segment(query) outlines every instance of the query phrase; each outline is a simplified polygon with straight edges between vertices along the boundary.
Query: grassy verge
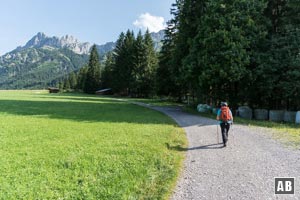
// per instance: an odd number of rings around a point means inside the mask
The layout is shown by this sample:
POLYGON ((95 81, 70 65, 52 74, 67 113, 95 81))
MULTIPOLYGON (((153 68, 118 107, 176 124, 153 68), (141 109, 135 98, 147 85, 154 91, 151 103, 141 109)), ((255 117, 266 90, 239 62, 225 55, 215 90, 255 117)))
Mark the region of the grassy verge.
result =
POLYGON ((48 94, 43 91, 0 91, 0 124, 1 130, 0 135, 1 139, 0 158, 0 183, 1 187, 0 199, 163 199, 167 198, 180 170, 184 155, 183 153, 167 148, 167 144, 174 146, 186 146, 186 140, 182 129, 176 126, 173 120, 158 112, 124 102, 118 101, 108 98, 78 94, 48 94))
POLYGON ((183 107, 184 105, 185 104, 174 102, 176 101, 170 101, 166 99, 156 98, 151 99, 149 98, 127 98, 121 97, 121 99, 123 99, 129 102, 140 102, 148 104, 155 106, 178 106, 183 107))
POLYGON ((235 121, 241 124, 244 124, 250 126, 254 126, 270 128, 272 130, 273 136, 274 138, 279 140, 283 142, 285 144, 292 147, 299 148, 300 146, 300 125, 299 125, 292 123, 283 123, 269 121, 249 120, 244 119, 237 117, 236 117, 235 121))

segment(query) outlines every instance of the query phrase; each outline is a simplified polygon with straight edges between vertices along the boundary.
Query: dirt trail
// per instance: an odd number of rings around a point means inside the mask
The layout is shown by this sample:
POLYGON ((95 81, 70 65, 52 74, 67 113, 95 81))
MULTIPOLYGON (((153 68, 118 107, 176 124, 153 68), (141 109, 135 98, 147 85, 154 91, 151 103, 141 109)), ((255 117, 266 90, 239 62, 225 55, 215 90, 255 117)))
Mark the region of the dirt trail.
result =
POLYGON ((238 200, 249 199, 253 200, 284 199, 300 199, 300 151, 287 148, 277 141, 271 138, 271 134, 269 129, 239 125, 234 124, 229 133, 229 139, 227 147, 223 148, 221 141, 221 134, 219 128, 219 143, 217 140, 217 130, 218 126, 216 120, 209 119, 186 113, 175 107, 153 107, 145 105, 148 107, 161 111, 175 120, 185 130, 189 143, 186 159, 184 163, 184 168, 171 199, 174 200, 200 199, 215 200, 234 199, 238 200), (295 177, 295 195, 274 195, 275 184, 274 177, 295 177))

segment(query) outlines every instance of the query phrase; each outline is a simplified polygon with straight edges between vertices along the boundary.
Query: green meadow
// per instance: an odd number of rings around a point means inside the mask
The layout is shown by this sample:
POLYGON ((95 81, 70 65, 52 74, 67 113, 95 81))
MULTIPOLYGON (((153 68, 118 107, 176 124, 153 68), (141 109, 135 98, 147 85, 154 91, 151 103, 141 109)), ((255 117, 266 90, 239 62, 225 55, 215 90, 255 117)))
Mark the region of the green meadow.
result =
POLYGON ((0 199, 168 199, 180 170, 184 156, 183 152, 177 151, 167 146, 185 146, 187 142, 183 130, 177 126, 174 121, 159 112, 125 102, 99 96, 76 94, 49 94, 44 91, 0 91, 0 199))

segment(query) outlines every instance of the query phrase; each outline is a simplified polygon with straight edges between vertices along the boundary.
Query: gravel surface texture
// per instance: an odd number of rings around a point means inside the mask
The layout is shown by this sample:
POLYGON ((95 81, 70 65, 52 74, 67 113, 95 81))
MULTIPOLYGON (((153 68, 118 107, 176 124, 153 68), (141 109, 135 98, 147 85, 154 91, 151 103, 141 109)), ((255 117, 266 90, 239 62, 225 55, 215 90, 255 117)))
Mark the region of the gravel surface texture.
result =
POLYGON ((179 107, 156 107, 145 104, 139 104, 162 112, 174 119, 185 131, 190 145, 185 149, 177 149, 186 151, 186 158, 184 162, 184 167, 173 193, 171 200, 189 200, 193 199, 198 200, 224 200, 228 199, 241 200, 250 200, 296 199, 300 200, 300 150, 286 147, 281 143, 273 139, 270 129, 240 125, 234 124, 229 132, 229 139, 227 147, 223 147, 220 128, 216 120, 201 117, 183 112, 179 107), (289 195, 283 194, 279 195, 274 195, 275 185, 274 177, 295 177, 295 195, 289 195))

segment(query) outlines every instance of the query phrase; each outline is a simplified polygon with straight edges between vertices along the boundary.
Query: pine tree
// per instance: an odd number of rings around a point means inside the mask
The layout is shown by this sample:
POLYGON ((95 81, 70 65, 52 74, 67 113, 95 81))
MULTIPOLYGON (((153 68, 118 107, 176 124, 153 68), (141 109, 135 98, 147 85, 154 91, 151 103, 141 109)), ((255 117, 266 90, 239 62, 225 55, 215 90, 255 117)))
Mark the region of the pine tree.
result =
POLYGON ((68 78, 65 78, 64 80, 64 84, 63 88, 68 91, 70 90, 70 83, 68 78))
POLYGON ((122 63, 123 63, 125 59, 123 53, 124 42, 125 38, 125 34, 122 32, 121 32, 117 41, 115 49, 113 51, 112 55, 114 58, 114 63, 112 66, 112 71, 111 76, 112 74, 111 81, 111 86, 114 92, 117 93, 121 93, 121 92, 123 89, 121 70, 122 63))
POLYGON ((117 41, 116 47, 112 53, 107 55, 107 59, 105 63, 105 67, 102 78, 104 82, 103 86, 107 87, 110 85, 114 92, 125 95, 138 96, 148 96, 154 92, 154 76, 157 64, 157 56, 154 50, 153 42, 149 31, 147 31, 144 37, 140 30, 136 38, 135 37, 133 32, 128 30, 125 34, 121 33, 117 41))
POLYGON ((59 91, 62 92, 63 92, 64 88, 64 82, 62 81, 60 81, 58 87, 59 87, 59 91))
POLYGON ((86 65, 82 67, 77 74, 77 82, 76 89, 82 90, 84 89, 85 81, 86 83, 86 78, 88 67, 87 65, 86 65))
POLYGON ((127 95, 131 94, 131 88, 133 80, 132 72, 134 63, 133 62, 133 56, 135 39, 134 34, 133 32, 128 30, 126 33, 127 34, 121 33, 119 38, 114 52, 115 56, 115 65, 113 71, 116 80, 114 86, 113 90, 121 94, 127 95))
POLYGON ((177 8, 179 3, 180 2, 176 1, 177 3, 172 5, 171 13, 175 17, 167 22, 167 27, 165 30, 165 35, 162 48, 159 54, 159 58, 158 67, 156 73, 156 86, 157 94, 162 95, 168 96, 179 97, 180 95, 176 81, 178 73, 176 73, 176 66, 173 65, 174 52, 176 48, 175 43, 176 43, 175 38, 177 37, 178 29, 178 21, 179 9, 177 8))
POLYGON ((88 68, 85 81, 84 88, 84 92, 87 93, 95 93, 96 90, 99 89, 100 85, 100 76, 101 78, 100 69, 100 65, 99 56, 97 50, 96 45, 93 45, 90 56, 89 61, 88 68))
POLYGON ((255 99, 255 98, 251 100, 259 105, 272 109, 299 109, 299 100, 300 88, 299 83, 300 76, 299 71, 300 61, 299 57, 300 47, 300 30, 299 32, 300 24, 299 20, 300 14, 300 6, 296 1, 278 0, 269 0, 268 5, 265 11, 264 16, 267 22, 266 26, 268 29, 268 34, 264 43, 264 47, 260 51, 260 62, 258 67, 255 71, 255 73, 257 80, 254 86, 256 89, 256 93, 259 98, 255 99))
POLYGON ((232 104, 237 105, 239 100, 239 91, 246 91, 247 82, 240 86, 240 80, 251 79, 253 66, 251 62, 252 55, 256 45, 265 31, 259 26, 260 18, 256 16, 261 16, 264 8, 264 3, 258 0, 250 1, 242 1, 238 0, 230 1, 225 1, 220 0, 211 2, 206 6, 207 12, 200 18, 197 35, 195 41, 199 41, 198 46, 201 50, 198 54, 198 65, 200 69, 199 80, 200 87, 205 91, 209 98, 220 101, 220 97, 229 100, 232 104))
POLYGON ((132 55, 133 66, 131 74, 132 78, 131 84, 130 85, 131 91, 131 95, 134 96, 141 96, 144 92, 143 84, 145 80, 145 72, 147 65, 146 48, 143 37, 141 31, 139 31, 135 40, 132 55))
POLYGON ((114 81, 117 81, 116 77, 114 75, 113 71, 115 63, 114 59, 113 54, 112 52, 109 52, 106 54, 104 68, 103 73, 101 73, 102 87, 105 88, 112 88, 114 84, 114 81))
POLYGON ((69 75, 68 80, 69 78, 70 88, 72 89, 76 89, 77 82, 77 78, 75 73, 73 72, 72 71, 69 75))
POLYGON ((155 92, 155 72, 157 71, 158 63, 158 57, 156 51, 155 53, 154 45, 153 41, 148 29, 147 30, 144 36, 145 53, 146 59, 145 71, 143 80, 142 85, 142 90, 144 94, 142 95, 146 96, 153 95, 155 92))

